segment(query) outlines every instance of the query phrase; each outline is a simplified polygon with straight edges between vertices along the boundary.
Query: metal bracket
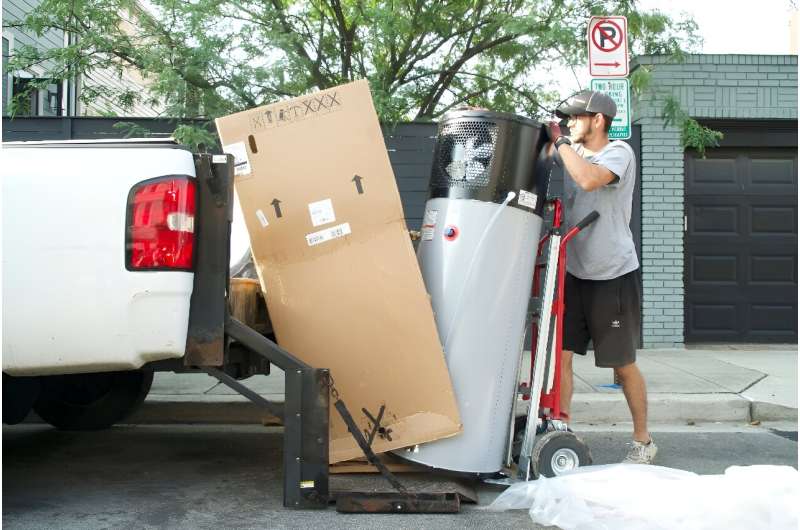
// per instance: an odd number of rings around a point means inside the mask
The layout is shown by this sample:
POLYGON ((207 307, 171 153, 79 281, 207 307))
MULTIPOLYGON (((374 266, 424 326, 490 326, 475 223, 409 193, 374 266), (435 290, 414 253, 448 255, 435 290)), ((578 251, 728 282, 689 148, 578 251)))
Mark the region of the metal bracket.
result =
POLYGON ((339 413, 348 428, 348 430, 357 443, 369 462, 379 470, 379 471, 394 488, 403 495, 408 494, 408 490, 399 482, 394 474, 383 464, 372 450, 370 445, 364 437, 353 419, 345 404, 341 399, 337 399, 334 406, 339 413))
POLYGON ((228 317, 225 326, 226 335, 254 353, 268 360, 282 369, 285 375, 285 401, 283 413, 284 433, 283 453, 284 457, 284 506, 292 508, 310 508, 323 509, 327 507, 329 498, 329 374, 327 369, 313 368, 295 357, 272 341, 235 319, 228 317))
POLYGON ((216 368, 208 367, 201 367, 201 369, 224 384, 250 400, 254 403, 265 408, 274 416, 284 421, 284 406, 280 403, 275 403, 265 399, 260 395, 244 385, 232 377, 216 368))
MULTIPOLYGON (((460 495, 454 492, 440 493, 410 492, 383 463, 371 449, 371 443, 376 433, 380 434, 381 422, 386 406, 382 405, 377 417, 373 417, 366 409, 361 408, 373 424, 372 431, 367 433, 368 440, 359 429, 343 401, 337 397, 334 405, 347 426, 349 431, 369 461, 397 491, 393 492, 360 492, 354 491, 337 495, 336 500, 337 511, 341 513, 458 513, 460 509, 460 495)), ((334 392, 335 398, 339 392, 334 392)))

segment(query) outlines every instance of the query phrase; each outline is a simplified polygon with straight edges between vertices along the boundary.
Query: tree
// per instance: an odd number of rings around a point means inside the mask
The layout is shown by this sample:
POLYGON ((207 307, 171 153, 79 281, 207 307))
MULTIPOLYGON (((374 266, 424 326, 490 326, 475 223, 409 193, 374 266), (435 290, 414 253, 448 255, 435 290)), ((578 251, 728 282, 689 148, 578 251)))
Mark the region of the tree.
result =
POLYGON ((97 68, 138 68, 152 83, 149 94, 118 93, 121 104, 130 104, 135 98, 150 97, 165 103, 170 116, 211 118, 361 78, 368 78, 380 119, 391 122, 407 119, 431 120, 457 105, 470 104, 542 118, 560 98, 554 91, 546 69, 555 63, 575 67, 586 63, 586 28, 590 15, 627 15, 633 54, 663 53, 679 57, 682 49, 696 44, 694 22, 674 19, 658 12, 638 12, 635 0, 304 0, 148 0, 146 8, 135 0, 44 0, 19 26, 38 33, 54 27, 78 36, 73 45, 54 50, 21 49, 10 62, 11 69, 24 69, 34 63, 51 65, 48 77, 57 79, 83 74, 97 68))

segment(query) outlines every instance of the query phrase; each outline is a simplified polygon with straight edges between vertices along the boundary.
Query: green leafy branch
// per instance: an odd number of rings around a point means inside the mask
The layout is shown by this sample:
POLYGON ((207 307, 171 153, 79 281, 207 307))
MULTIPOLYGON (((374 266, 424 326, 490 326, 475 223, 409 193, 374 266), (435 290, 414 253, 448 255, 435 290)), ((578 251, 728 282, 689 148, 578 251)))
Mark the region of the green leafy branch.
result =
POLYGON ((194 149, 212 149, 218 146, 218 140, 215 134, 213 134, 206 128, 198 125, 182 124, 177 126, 172 135, 175 140, 184 145, 190 146, 194 149))
POLYGON ((674 126, 681 130, 681 142, 685 150, 688 148, 695 149, 704 159, 705 157, 707 148, 719 146, 719 141, 724 137, 723 133, 709 128, 702 125, 696 120, 689 116, 682 106, 679 100, 673 95, 668 95, 661 115, 664 120, 664 127, 669 126, 674 126))
MULTIPOLYGON (((706 149, 719 146, 719 141, 724 137, 723 133, 704 126, 688 114, 677 97, 672 94, 666 96, 664 106, 662 110, 662 118, 664 122, 664 127, 674 126, 681 131, 681 142, 684 149, 694 149, 705 159, 706 149)), ((645 65, 641 65, 632 72, 630 79, 632 92, 638 99, 650 88, 651 80, 651 68, 645 65)))
POLYGON ((123 138, 145 138, 151 136, 151 130, 138 124, 131 122, 118 122, 113 125, 113 128, 122 132, 123 134, 123 138))
MULTIPOLYGON (((202 122, 200 123, 185 123, 177 125, 171 136, 179 143, 189 147, 193 150, 199 150, 214 149, 219 147, 217 138, 209 129, 210 122, 202 122)), ((124 138, 142 138, 154 136, 151 130, 134 122, 121 121, 114 124, 113 128, 122 132, 124 138)))

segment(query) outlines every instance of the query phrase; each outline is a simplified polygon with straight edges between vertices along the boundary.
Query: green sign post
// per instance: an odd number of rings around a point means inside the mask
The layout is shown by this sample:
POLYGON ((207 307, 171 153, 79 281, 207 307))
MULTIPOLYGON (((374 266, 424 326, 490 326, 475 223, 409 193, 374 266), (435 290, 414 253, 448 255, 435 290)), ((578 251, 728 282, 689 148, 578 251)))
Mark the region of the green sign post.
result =
POLYGON ((629 79, 625 78, 595 78, 591 80, 591 90, 604 93, 613 99, 617 106, 617 113, 613 120, 611 128, 609 132, 609 139, 629 139, 631 135, 630 89, 629 79))

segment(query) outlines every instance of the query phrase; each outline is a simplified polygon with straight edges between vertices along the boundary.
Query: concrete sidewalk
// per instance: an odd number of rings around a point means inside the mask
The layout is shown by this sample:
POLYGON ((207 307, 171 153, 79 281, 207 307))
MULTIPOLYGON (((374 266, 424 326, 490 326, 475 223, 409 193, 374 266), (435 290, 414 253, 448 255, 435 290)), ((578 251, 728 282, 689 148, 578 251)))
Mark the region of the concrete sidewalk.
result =
MULTIPOLYGON (((649 399, 649 419, 651 424, 678 423, 775 421, 797 422, 797 362, 798 354, 797 345, 720 345, 698 348, 659 350, 649 349, 639 351, 638 362, 647 382, 649 399)), ((130 419, 129 423, 274 423, 275 419, 262 409, 207 374, 156 373, 150 394, 141 409, 130 419)), ((607 424, 630 422, 630 417, 622 391, 614 383, 611 369, 596 368, 591 354, 585 357, 577 355, 574 364, 576 377, 572 416, 574 423, 607 424)), ((283 401, 284 379, 281 371, 275 367, 270 376, 254 376, 241 382, 271 401, 283 401)))

